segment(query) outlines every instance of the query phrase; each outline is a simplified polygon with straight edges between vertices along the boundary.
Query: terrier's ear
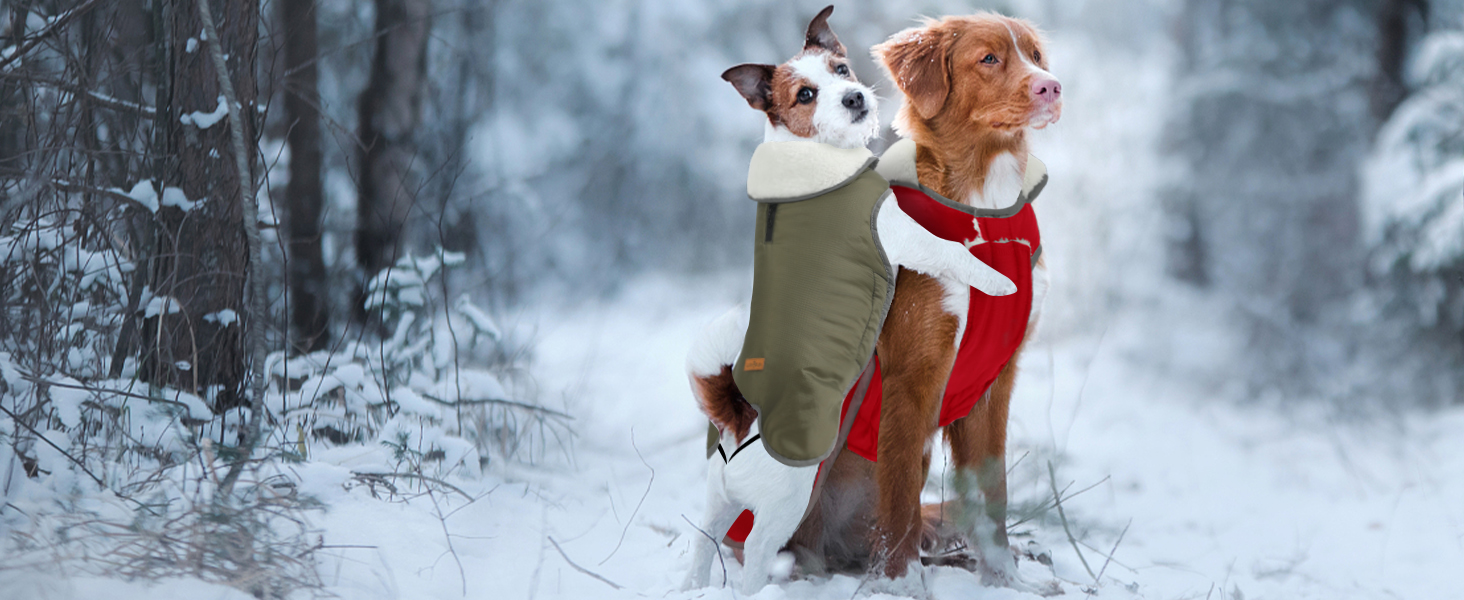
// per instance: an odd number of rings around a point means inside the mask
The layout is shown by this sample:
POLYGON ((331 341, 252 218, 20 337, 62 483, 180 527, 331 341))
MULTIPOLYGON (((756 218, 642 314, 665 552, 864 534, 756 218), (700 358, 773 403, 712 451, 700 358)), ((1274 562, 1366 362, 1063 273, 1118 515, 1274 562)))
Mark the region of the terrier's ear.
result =
POLYGON ((928 119, 939 113, 949 93, 950 86, 948 68, 953 37, 932 26, 923 28, 913 28, 897 33, 885 42, 872 48, 873 57, 884 64, 897 87, 902 91, 921 117, 928 119))
POLYGON ((772 65, 760 64, 741 64, 726 70, 720 77, 732 84, 752 108, 765 112, 771 105, 771 83, 776 67, 772 65))
POLYGON ((841 57, 846 55, 846 49, 828 25, 827 20, 833 11, 834 5, 829 5, 816 15, 810 23, 807 31, 804 49, 821 48, 841 57))

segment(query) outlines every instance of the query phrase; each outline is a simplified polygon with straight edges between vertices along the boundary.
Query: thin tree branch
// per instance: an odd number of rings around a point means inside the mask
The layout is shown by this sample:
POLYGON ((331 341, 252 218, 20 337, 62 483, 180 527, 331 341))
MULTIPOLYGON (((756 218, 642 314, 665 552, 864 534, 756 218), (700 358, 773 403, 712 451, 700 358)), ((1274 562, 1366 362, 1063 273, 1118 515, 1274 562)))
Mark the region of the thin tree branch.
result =
POLYGON ((154 108, 137 103, 119 99, 91 90, 86 90, 76 85, 53 79, 37 76, 30 73, 25 73, 9 71, 0 71, 0 78, 11 79, 35 84, 78 95, 84 95, 104 107, 123 112, 127 112, 149 117, 155 116, 156 112, 154 108))
POLYGON ((396 477, 412 479, 416 479, 442 486, 461 495, 470 502, 476 501, 476 499, 461 489, 437 478, 411 473, 369 473, 353 472, 353 476, 360 477, 375 477, 379 478, 396 477))
POLYGON ((9 58, 0 61, 0 71, 5 71, 11 63, 21 58, 25 55, 44 39, 49 37, 67 25, 75 18, 91 10, 97 4, 97 0, 88 0, 81 5, 58 16, 52 17, 46 30, 38 33, 22 46, 14 51, 9 58))
POLYGON ((1113 560, 1113 556, 1132 523, 1132 519, 1130 519, 1118 537, 1113 547, 1108 554, 1106 559, 1095 579, 1101 579, 1101 578, 1110 562, 1113 560))
POLYGON ((696 525, 687 518, 685 514, 681 514, 682 518, 694 529, 712 542, 717 551, 717 556, 722 570, 723 578, 723 587, 727 587, 728 582, 728 578, 725 560, 721 549, 721 545, 719 541, 715 539, 712 535, 696 525))
POLYGON ((552 536, 547 538, 568 564, 580 572, 600 581, 612 587, 617 590, 622 590, 626 588, 580 566, 571 559, 566 554, 552 536))
POLYGON ((1054 494, 1054 498, 1061 522, 1068 539, 1083 565, 1088 574, 1097 582, 1097 577, 1092 571, 1080 549, 1076 540, 1072 534, 1062 506, 1060 496, 1055 481, 1055 470, 1051 462, 1052 461, 1048 461, 1048 467, 1050 478, 1051 488, 1054 494))
POLYGON ((229 118, 236 168, 239 181, 239 191, 249 255, 248 278, 252 284, 247 305, 250 319, 245 335, 249 341, 246 351, 251 363, 251 413, 243 449, 237 462, 232 466, 221 489, 227 496, 258 441, 264 410, 266 341, 263 334, 265 289, 265 280, 259 272, 262 264, 262 247, 258 219, 258 207, 253 192, 253 180, 249 164, 249 156, 243 135, 243 120, 239 113, 241 108, 221 48, 222 41, 218 34, 208 0, 198 0, 202 23, 208 38, 207 42, 229 118))
POLYGON ((19 425, 63 455, 77 466, 87 475, 96 482, 98 486, 109 491, 118 498, 132 503, 154 515, 159 514, 141 502, 121 494, 110 488, 96 475, 89 470, 83 462, 76 458, 40 433, 30 425, 26 423, 11 411, 0 405, 0 410, 14 422, 19 425))
POLYGON ((651 472, 650 480, 648 480, 647 487, 636 507, 626 522, 616 546, 608 556, 596 565, 601 566, 616 554, 623 543, 626 534, 634 519, 644 502, 650 491, 655 479, 655 471, 644 458, 635 443, 634 432, 633 426, 631 432, 631 439, 632 445, 641 461, 651 472))

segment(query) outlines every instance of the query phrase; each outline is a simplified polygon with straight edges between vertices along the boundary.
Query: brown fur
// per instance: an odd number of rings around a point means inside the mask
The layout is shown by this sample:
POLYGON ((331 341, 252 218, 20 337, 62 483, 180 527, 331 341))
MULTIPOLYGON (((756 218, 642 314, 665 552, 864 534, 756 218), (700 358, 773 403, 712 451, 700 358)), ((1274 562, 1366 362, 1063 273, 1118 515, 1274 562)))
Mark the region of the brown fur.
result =
MULTIPOLYGON (((1006 430, 1011 395, 1016 379, 1016 355, 1001 372, 985 398, 967 415, 944 428, 958 476, 975 479, 982 498, 958 497, 944 504, 921 508, 919 498, 931 458, 925 447, 936 431, 941 397, 954 360, 957 318, 942 310, 943 289, 936 279, 901 269, 893 303, 879 340, 884 389, 878 445, 879 461, 870 469, 842 464, 848 462, 842 454, 830 473, 855 477, 873 471, 878 497, 871 559, 883 561, 884 576, 902 577, 922 546, 938 550, 946 541, 975 533, 974 518, 983 518, 996 525, 993 538, 977 545, 1007 548, 1005 458, 1006 430)), ((922 30, 902 32, 874 49, 875 57, 884 62, 897 86, 909 97, 897 120, 917 144, 916 169, 921 182, 948 198, 965 199, 983 188, 992 159, 1004 152, 1025 157, 1028 148, 1023 128, 1034 110, 1030 74, 1009 67, 1020 64, 1022 51, 1044 70, 1047 64, 1036 29, 1026 22, 988 14, 931 21, 922 30), (989 54, 995 56, 996 64, 981 62, 989 54), (1011 44, 1014 30, 1020 47, 1011 44)), ((819 502, 837 503, 826 488, 819 502)), ((832 530, 827 513, 820 524, 823 531, 832 530)), ((985 560, 1011 560, 1008 555, 985 560)))
POLYGON ((1029 89, 1032 74, 1020 72, 1022 57, 1015 54, 1019 50, 1044 70, 1048 62, 1036 29, 1026 21, 985 14, 964 17, 945 17, 919 30, 903 32, 872 49, 876 59, 885 64, 896 84, 909 100, 897 116, 897 123, 919 146, 917 169, 921 182, 949 198, 962 200, 983 187, 990 162, 1004 151, 1025 156, 1026 140, 1023 126, 1035 107, 1029 89), (994 65, 981 62, 990 53, 999 61, 994 65), (1008 26, 1016 35, 1021 48, 1014 48, 1008 26))
POLYGON ((735 384, 731 366, 724 365, 720 373, 705 377, 692 377, 693 390, 701 409, 716 426, 720 430, 726 432, 729 428, 734 432, 736 441, 740 443, 747 435, 757 416, 757 412, 742 395, 735 384))

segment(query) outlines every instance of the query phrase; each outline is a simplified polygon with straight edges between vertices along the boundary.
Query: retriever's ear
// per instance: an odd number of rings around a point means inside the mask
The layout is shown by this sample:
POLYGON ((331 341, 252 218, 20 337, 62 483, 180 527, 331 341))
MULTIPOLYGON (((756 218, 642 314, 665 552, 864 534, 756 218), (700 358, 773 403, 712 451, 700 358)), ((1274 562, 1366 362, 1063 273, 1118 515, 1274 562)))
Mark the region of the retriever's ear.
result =
POLYGON ((885 42, 872 48, 872 56, 887 68, 895 84, 905 95, 921 117, 928 119, 938 114, 945 103, 950 87, 948 68, 953 37, 934 26, 914 28, 897 33, 885 42))
POLYGON ((833 11, 834 5, 829 5, 816 15, 810 23, 807 31, 804 49, 821 48, 841 57, 846 55, 846 48, 842 44, 829 26, 827 20, 833 11))
POLYGON ((744 98, 752 108, 765 112, 771 105, 771 83, 776 67, 772 65, 760 64, 741 64, 727 70, 720 76, 725 80, 731 83, 744 98))

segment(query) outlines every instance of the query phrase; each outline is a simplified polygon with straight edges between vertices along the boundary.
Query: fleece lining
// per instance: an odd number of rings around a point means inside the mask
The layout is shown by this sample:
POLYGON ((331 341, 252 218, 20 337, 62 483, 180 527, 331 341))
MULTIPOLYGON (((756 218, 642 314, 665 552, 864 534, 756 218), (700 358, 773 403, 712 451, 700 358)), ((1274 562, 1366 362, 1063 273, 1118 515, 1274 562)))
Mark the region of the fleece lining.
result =
POLYGON ((809 198, 847 185, 859 175, 876 163, 877 159, 865 148, 843 149, 817 142, 806 141, 764 142, 755 151, 749 167, 747 182, 748 197, 759 202, 790 202, 809 198))

